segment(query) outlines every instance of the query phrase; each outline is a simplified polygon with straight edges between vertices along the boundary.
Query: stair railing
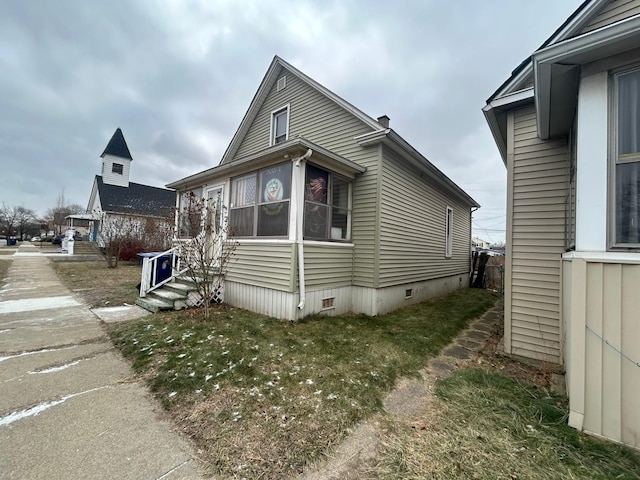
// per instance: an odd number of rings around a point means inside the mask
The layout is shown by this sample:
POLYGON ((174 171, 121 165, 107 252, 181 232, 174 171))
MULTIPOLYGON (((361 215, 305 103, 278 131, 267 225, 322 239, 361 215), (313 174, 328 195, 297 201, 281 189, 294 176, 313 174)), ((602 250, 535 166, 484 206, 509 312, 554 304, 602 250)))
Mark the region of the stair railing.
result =
MULTIPOLYGON (((173 280, 175 278, 183 274, 188 269, 181 266, 179 251, 179 247, 176 246, 168 250, 149 257, 143 257, 141 280, 140 287, 140 297, 143 298, 150 292, 173 280), (163 267, 162 262, 166 262, 169 260, 165 257, 170 257, 170 264, 171 271, 169 275, 165 277, 164 274, 161 279, 158 273, 160 268, 163 267)), ((165 270, 169 265, 164 265, 165 270)))

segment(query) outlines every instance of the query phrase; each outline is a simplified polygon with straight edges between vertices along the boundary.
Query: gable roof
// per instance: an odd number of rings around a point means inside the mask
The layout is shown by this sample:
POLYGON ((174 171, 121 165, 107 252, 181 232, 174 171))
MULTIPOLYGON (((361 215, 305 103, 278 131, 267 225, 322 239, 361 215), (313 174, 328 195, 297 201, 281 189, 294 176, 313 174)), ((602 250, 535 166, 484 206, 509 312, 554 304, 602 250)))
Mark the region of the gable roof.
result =
MULTIPOLYGON (((338 105, 354 116, 372 129, 369 133, 362 135, 354 140, 362 146, 371 145, 376 142, 383 142, 400 152, 404 159, 412 163, 426 173, 438 183, 448 189, 454 194, 473 207, 479 207, 478 203, 445 175, 399 135, 394 131, 366 114, 356 107, 311 78, 276 55, 272 61, 238 128, 224 154, 218 166, 168 184, 168 188, 181 188, 194 185, 194 182, 219 174, 226 170, 227 164, 243 164, 264 154, 268 154, 273 147, 266 149, 258 155, 252 155, 248 157, 234 158, 243 140, 257 116, 264 102, 283 69, 298 77, 301 81, 338 105)), ((316 152, 321 148, 317 145, 313 145, 304 138, 300 137, 295 140, 299 143, 305 143, 316 152)), ((342 160, 351 163, 347 158, 342 160)))
POLYGON ((232 161, 238 150, 241 143, 259 112, 261 106, 269 93, 271 88, 278 78, 280 73, 283 68, 295 75, 304 83, 336 103, 359 119, 374 130, 380 130, 382 127, 377 121, 308 76, 285 61, 276 55, 272 61, 251 103, 220 162, 222 164, 232 161))
POLYGON ((106 155, 110 155, 131 160, 132 158, 122 132, 119 126, 114 133, 100 157, 102 158, 106 155))
POLYGON ((637 47, 640 42, 640 16, 634 9, 613 17, 607 10, 614 7, 612 0, 586 0, 535 52, 518 66, 507 80, 489 97, 483 111, 505 164, 507 135, 506 126, 506 111, 524 104, 535 103, 538 137, 544 139, 566 135, 571 125, 577 102, 577 92, 581 65, 637 47), (607 22, 590 23, 602 12, 606 12, 607 22))
POLYGON ((168 215, 175 205, 175 200, 176 196, 175 191, 162 188, 156 187, 130 182, 128 187, 106 184, 100 175, 96 175, 95 179, 97 186, 102 211, 107 212, 122 213, 134 215, 155 216, 164 216, 168 215))

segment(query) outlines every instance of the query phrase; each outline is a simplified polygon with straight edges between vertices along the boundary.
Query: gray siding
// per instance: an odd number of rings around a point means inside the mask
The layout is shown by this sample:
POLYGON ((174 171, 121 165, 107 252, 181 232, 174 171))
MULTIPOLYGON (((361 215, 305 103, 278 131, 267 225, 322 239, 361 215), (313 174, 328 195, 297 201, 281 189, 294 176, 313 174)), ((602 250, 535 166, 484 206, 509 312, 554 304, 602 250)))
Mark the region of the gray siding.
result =
POLYGON ((354 182, 352 216, 352 238, 355 244, 353 281, 355 285, 372 286, 374 277, 373 260, 375 253, 375 241, 378 191, 377 174, 380 155, 378 147, 362 148, 354 141, 354 137, 373 130, 357 118, 289 72, 283 69, 281 75, 287 75, 287 87, 283 90, 277 93, 275 83, 237 151, 236 158, 240 158, 269 147, 270 118, 273 111, 290 103, 289 139, 294 138, 299 135, 367 168, 367 172, 358 176, 354 182))
POLYGON ((305 272, 305 285, 308 290, 313 290, 325 288, 332 288, 344 286, 350 286, 352 282, 353 266, 353 247, 341 245, 304 245, 305 272))
POLYGON ((640 13, 640 0, 613 0, 606 5, 585 27, 581 32, 581 34, 609 25, 629 17, 640 13))
POLYGON ((244 243, 240 241, 231 260, 228 272, 226 277, 229 281, 285 291, 293 291, 294 244, 284 243, 244 243))
POLYGON ((379 253, 379 287, 384 287, 466 273, 470 271, 470 206, 437 187, 428 178, 422 179, 418 170, 408 165, 385 146, 382 173, 382 192, 380 204, 379 253), (447 205, 453 209, 453 258, 445 258, 445 226, 447 205))
POLYGON ((507 293, 506 331, 509 335, 511 353, 558 362, 561 354, 560 307, 560 278, 561 256, 564 251, 565 200, 567 193, 567 166, 569 151, 566 139, 546 141, 537 138, 535 111, 532 106, 513 112, 513 122, 512 157, 508 163, 512 194, 508 215, 511 219, 511 227, 507 234, 508 253, 507 264, 507 279, 511 278, 507 293))
POLYGON ((358 162, 367 167, 367 171, 356 178, 353 187, 352 232, 353 243, 355 243, 353 263, 353 286, 374 287, 378 273, 376 267, 375 258, 377 258, 379 237, 377 234, 378 230, 378 224, 380 189, 379 177, 382 147, 378 145, 367 149, 369 156, 365 161, 358 162))

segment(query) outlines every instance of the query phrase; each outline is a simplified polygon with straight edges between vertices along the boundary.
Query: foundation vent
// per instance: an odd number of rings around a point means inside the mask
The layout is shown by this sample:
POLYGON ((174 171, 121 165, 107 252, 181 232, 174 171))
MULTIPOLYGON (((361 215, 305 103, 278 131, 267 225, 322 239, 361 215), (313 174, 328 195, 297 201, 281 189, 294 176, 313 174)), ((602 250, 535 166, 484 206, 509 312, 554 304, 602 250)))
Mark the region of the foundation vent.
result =
POLYGON ((413 298, 412 297, 412 289, 406 289, 405 292, 405 299, 413 298))
POLYGON ((323 298, 322 301, 322 310, 326 310, 335 308, 335 297, 329 297, 327 298, 323 298))

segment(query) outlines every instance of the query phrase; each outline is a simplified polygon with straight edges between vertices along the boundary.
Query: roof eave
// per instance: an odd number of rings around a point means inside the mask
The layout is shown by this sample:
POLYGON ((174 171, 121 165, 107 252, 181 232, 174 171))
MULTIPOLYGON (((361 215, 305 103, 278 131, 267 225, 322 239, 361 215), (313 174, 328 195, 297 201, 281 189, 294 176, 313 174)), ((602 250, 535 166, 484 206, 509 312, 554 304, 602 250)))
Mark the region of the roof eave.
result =
POLYGON ((573 104, 577 95, 579 66, 588 63, 636 48, 640 43, 640 14, 634 16, 574 38, 562 41, 539 50, 533 56, 534 86, 538 136, 544 140, 567 131, 570 114, 566 114, 566 108, 574 108, 573 104), (564 113, 563 125, 551 125, 552 118, 556 123, 560 113, 564 113), (556 101, 552 99, 559 99, 563 101, 556 101), (572 102, 571 106, 566 104, 572 102))
POLYGON ((326 163, 339 173, 353 178, 357 175, 366 171, 366 168, 319 146, 302 137, 298 137, 292 140, 275 145, 259 152, 228 163, 225 163, 166 185, 169 188, 180 190, 194 187, 223 176, 228 177, 252 169, 259 168, 270 163, 277 159, 286 160, 285 154, 303 155, 309 148, 317 156, 321 156, 326 163))
MULTIPOLYGON (((607 0, 585 0, 574 12, 539 48, 537 52, 552 44, 562 41, 579 32, 590 19, 594 15, 609 1, 607 0)), ((487 103, 491 103, 495 99, 504 95, 509 92, 521 82, 525 78, 533 72, 533 64, 531 56, 522 62, 512 73, 512 75, 488 98, 487 103)))
POLYGON ((359 145, 364 147, 373 145, 377 143, 383 143, 398 152, 408 161, 420 170, 425 172, 440 185, 454 194, 463 201, 473 207, 480 208, 479 204, 454 182, 435 166, 425 157, 392 129, 384 129, 356 137, 355 138, 359 145))

